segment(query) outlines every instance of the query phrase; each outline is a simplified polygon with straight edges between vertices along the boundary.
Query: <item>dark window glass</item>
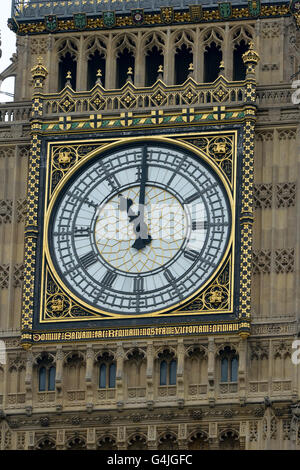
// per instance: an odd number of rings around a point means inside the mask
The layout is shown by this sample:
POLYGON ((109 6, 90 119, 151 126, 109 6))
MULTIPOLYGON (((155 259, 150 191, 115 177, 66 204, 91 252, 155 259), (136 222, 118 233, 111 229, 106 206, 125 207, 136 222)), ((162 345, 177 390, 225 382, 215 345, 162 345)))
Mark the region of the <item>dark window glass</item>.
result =
POLYGON ((204 55, 204 82, 207 83, 214 82, 218 77, 220 69, 220 65, 222 58, 222 51, 218 48, 214 42, 206 48, 204 55))
POLYGON ((237 357, 233 357, 231 363, 231 382, 237 382, 238 372, 238 359, 237 357))
POLYGON ((166 361, 162 361, 160 365, 160 385, 167 385, 167 365, 166 361))
POLYGON ((55 384, 56 368, 53 366, 49 368, 48 375, 48 391, 54 391, 55 389, 55 384))
POLYGON ((99 388, 106 388, 106 364, 101 364, 100 369, 100 375, 99 388))
POLYGON ((223 358, 221 361, 221 382, 228 382, 228 360, 227 358, 223 358))
POLYGON ((46 391, 46 369, 45 367, 41 367, 39 370, 39 391, 46 391))
POLYGON ((175 385, 176 383, 177 364, 177 362, 176 360, 172 360, 170 363, 169 368, 169 384, 171 385, 175 385))
POLYGON ((109 368, 109 388, 115 388, 116 374, 116 367, 115 363, 112 363, 109 368))
POLYGON ((248 43, 247 45, 243 39, 240 44, 235 47, 233 54, 233 80, 236 81, 245 80, 246 76, 246 67, 243 61, 242 56, 249 48, 248 43))
POLYGON ((97 73, 99 69, 101 70, 102 74, 101 81, 104 88, 105 84, 105 73, 106 63, 104 55, 99 53, 99 51, 95 51, 95 52, 92 57, 89 58, 88 63, 87 89, 89 90, 93 88, 96 83, 97 79, 97 73))
POLYGON ((65 56, 66 57, 63 57, 59 63, 59 91, 60 91, 65 87, 67 80, 67 76, 68 72, 71 72, 71 81, 70 79, 71 85, 73 90, 76 90, 76 78, 77 64, 75 60, 73 60, 71 55, 68 51, 65 56))
POLYGON ((152 50, 148 52, 148 54, 146 57, 146 76, 145 83, 146 87, 149 87, 153 85, 157 80, 158 74, 158 70, 160 65, 163 65, 163 56, 159 51, 155 45, 152 50))
POLYGON ((182 49, 178 50, 175 56, 175 84, 180 84, 184 83, 187 79, 189 74, 189 65, 194 62, 193 61, 193 55, 190 49, 189 50, 185 44, 183 44, 182 49))
POLYGON ((132 53, 125 48, 123 52, 119 54, 119 56, 117 59, 117 81, 116 79, 117 87, 118 89, 123 87, 125 84, 127 80, 128 76, 128 70, 131 66, 133 74, 132 77, 133 79, 134 75, 134 57, 132 53))

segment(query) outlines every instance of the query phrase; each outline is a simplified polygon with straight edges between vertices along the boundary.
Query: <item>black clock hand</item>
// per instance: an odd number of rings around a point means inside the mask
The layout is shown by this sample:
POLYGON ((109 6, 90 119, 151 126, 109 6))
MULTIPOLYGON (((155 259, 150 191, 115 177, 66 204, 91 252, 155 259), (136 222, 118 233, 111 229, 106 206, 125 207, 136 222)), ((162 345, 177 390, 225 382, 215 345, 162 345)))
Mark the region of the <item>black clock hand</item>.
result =
POLYGON ((146 144, 143 148, 142 160, 141 171, 141 177, 140 192, 139 201, 138 224, 134 226, 134 230, 137 238, 132 247, 138 250, 142 249, 146 246, 151 243, 152 238, 148 233, 148 228, 144 220, 145 216, 145 201, 146 185, 148 177, 147 152, 147 148, 146 144))

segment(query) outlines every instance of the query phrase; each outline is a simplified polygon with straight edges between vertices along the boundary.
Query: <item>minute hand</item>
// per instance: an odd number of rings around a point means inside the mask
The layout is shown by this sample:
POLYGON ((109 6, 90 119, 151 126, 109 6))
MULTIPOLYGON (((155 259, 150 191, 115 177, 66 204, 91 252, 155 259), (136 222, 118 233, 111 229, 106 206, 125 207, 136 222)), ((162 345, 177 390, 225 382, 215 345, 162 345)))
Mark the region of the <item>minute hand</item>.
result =
POLYGON ((145 198, 145 190, 148 177, 147 154, 147 147, 144 145, 143 149, 141 171, 141 182, 140 186, 139 207, 139 223, 137 227, 136 232, 137 238, 133 246, 135 248, 138 250, 142 249, 151 242, 151 237, 148 233, 148 228, 144 220, 145 198))

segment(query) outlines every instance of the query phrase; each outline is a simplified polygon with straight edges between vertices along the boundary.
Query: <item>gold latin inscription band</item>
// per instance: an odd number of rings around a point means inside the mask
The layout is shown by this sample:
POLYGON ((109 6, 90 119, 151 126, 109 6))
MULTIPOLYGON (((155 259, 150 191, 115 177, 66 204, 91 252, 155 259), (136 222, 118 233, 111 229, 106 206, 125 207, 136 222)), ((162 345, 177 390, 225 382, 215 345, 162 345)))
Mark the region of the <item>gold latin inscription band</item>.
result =
POLYGON ((200 335, 229 333, 238 331, 240 326, 240 322, 231 322, 229 323, 222 323, 194 325, 159 327, 124 328, 116 329, 104 328, 95 330, 91 330, 56 332, 42 333, 33 335, 33 339, 34 343, 62 341, 70 341, 112 339, 141 337, 177 336, 182 335, 191 335, 195 334, 200 335))

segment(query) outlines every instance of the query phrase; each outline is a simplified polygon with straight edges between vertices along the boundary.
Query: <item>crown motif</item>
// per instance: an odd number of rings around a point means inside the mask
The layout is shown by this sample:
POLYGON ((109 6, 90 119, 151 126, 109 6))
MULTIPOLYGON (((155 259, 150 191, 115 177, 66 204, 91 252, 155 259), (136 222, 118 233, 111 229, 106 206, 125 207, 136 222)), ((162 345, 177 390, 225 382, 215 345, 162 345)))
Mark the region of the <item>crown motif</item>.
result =
POLYGON ((253 41, 250 41, 249 45, 249 49, 242 55, 242 57, 244 64, 255 64, 255 65, 259 62, 260 58, 258 53, 254 50, 254 45, 253 41))
POLYGON ((42 59, 40 56, 38 59, 38 64, 34 66, 31 70, 32 78, 35 80, 41 79, 43 80, 47 77, 48 73, 48 71, 46 67, 42 65, 42 59))

